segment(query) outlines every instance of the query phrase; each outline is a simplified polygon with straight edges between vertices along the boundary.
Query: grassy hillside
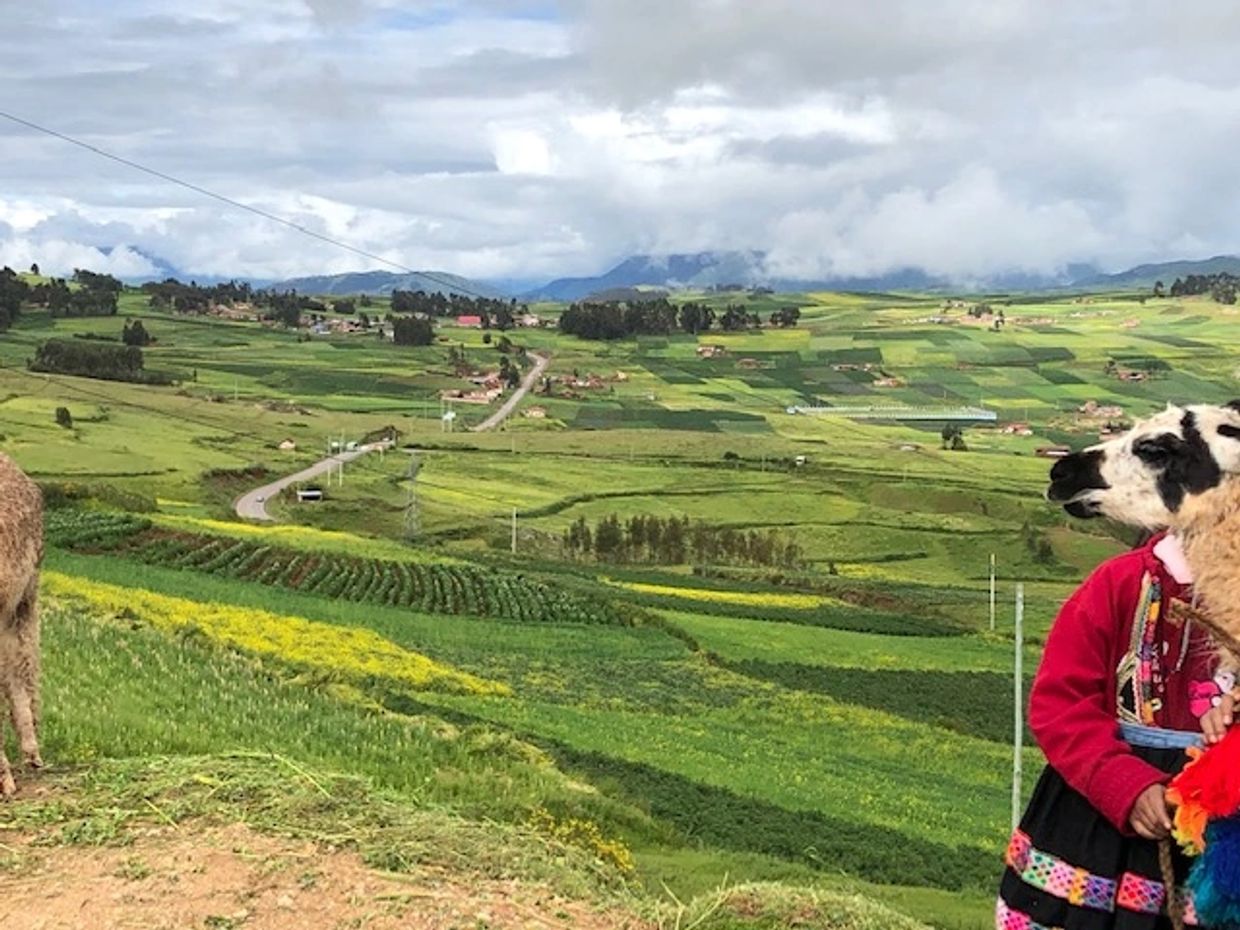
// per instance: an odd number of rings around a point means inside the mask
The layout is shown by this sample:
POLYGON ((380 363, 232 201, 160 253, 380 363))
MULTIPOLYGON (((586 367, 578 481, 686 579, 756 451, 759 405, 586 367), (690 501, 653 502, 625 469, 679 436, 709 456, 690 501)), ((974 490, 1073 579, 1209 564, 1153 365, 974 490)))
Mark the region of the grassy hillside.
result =
POLYGON ((1015 582, 1026 584, 1029 669, 1059 602, 1095 563, 1125 547, 1106 527, 1070 521, 1040 500, 1048 464, 1038 446, 1092 443, 1106 422, 1139 416, 1166 402, 1229 400, 1240 360, 1226 338, 1233 310, 1202 299, 1134 301, 1112 297, 992 300, 1007 320, 997 332, 937 298, 818 294, 758 298, 755 310, 793 301, 804 311, 796 329, 590 343, 538 329, 508 333, 519 345, 552 354, 552 389, 524 400, 547 416, 515 418, 494 434, 464 431, 486 408, 462 408, 455 433, 441 429, 439 391, 470 386, 447 359, 454 345, 481 371, 499 364, 480 331, 443 326, 439 345, 409 350, 366 336, 311 337, 261 325, 155 313, 127 292, 118 318, 52 319, 34 309, 0 339, 1 447, 45 484, 51 504, 46 579, 47 749, 54 784, 89 799, 169 772, 173 807, 205 766, 260 779, 285 768, 299 787, 344 783, 416 812, 498 824, 570 847, 602 885, 576 886, 654 920, 677 899, 714 912, 705 926, 781 926, 806 907, 827 927, 895 926, 891 915, 847 896, 873 897, 935 927, 986 928, 1010 815, 1011 601, 1015 582), (135 315, 156 338, 147 366, 182 373, 179 384, 157 388, 28 373, 24 363, 43 339, 113 336, 135 315), (230 510, 237 494, 320 458, 331 436, 355 440, 393 425, 403 448, 354 461, 321 505, 271 500, 281 526, 237 523, 230 510), (792 405, 983 405, 1029 430, 967 426, 964 450, 943 450, 938 423, 879 423, 786 411, 792 405), (571 526, 631 525, 652 516, 685 528, 685 544, 569 552, 563 540, 571 526), (738 554, 746 533, 793 543, 796 557, 776 562, 738 554), (990 630, 987 570, 993 552, 999 567, 997 626, 990 630), (731 540, 730 555, 695 556, 693 535, 731 540), (407 479, 411 449, 420 467, 415 489, 407 479), (59 406, 70 408, 72 428, 56 423, 59 406))

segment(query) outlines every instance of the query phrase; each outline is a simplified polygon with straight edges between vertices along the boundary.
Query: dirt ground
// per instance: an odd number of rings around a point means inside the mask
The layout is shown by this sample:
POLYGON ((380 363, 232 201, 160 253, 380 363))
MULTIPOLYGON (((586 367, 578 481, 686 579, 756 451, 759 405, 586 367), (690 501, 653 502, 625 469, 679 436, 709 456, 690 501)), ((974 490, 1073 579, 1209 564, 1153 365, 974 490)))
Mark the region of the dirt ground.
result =
POLYGON ((0 834, 0 926, 6 930, 98 930, 105 928, 153 930, 303 930, 421 928, 440 930, 506 930, 510 928, 641 928, 643 923, 624 913, 601 912, 584 903, 563 900, 544 888, 516 882, 477 879, 428 870, 408 875, 391 875, 369 869, 352 853, 261 835, 243 826, 201 829, 186 825, 149 830, 126 847, 40 847, 31 836, 0 834))

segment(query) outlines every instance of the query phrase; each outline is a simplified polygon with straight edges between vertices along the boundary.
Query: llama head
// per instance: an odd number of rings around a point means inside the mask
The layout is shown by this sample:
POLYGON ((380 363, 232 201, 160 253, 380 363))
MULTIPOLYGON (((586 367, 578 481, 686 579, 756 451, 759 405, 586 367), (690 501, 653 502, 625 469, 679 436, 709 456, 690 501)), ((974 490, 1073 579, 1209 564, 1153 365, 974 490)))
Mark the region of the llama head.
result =
POLYGON ((1215 488, 1230 476, 1240 475, 1240 400, 1224 406, 1200 405, 1181 407, 1168 404, 1167 409, 1136 424, 1124 435, 1062 458, 1052 467, 1047 499, 1062 504, 1070 515, 1085 518, 1103 516, 1131 525, 1154 529, 1174 525, 1185 500, 1215 488))

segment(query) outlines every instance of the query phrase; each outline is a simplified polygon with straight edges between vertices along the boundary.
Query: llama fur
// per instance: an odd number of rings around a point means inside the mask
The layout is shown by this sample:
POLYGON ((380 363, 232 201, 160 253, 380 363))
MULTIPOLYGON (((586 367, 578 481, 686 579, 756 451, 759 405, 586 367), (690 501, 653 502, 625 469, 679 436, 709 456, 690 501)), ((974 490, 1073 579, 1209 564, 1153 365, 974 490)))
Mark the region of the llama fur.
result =
MULTIPOLYGON (((9 457, 0 453, 0 711, 7 705, 22 757, 30 768, 42 767, 38 739, 40 708, 39 682, 40 676, 38 593, 39 570, 43 554, 43 502, 40 490, 9 457)), ((0 797, 7 798, 16 792, 16 784, 5 751, 4 715, 0 712, 0 797)))

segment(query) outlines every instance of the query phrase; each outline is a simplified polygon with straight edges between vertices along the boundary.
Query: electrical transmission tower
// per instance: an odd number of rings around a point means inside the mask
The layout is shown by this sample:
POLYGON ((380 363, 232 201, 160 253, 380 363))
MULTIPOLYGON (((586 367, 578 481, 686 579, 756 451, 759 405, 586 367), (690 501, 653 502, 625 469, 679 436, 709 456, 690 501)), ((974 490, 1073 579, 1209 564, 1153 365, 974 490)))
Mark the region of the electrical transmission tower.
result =
POLYGON ((406 539, 411 540, 417 539, 421 531, 416 481, 420 468, 420 462, 416 450, 411 453, 406 476, 408 483, 408 493, 404 516, 404 534, 406 539))

